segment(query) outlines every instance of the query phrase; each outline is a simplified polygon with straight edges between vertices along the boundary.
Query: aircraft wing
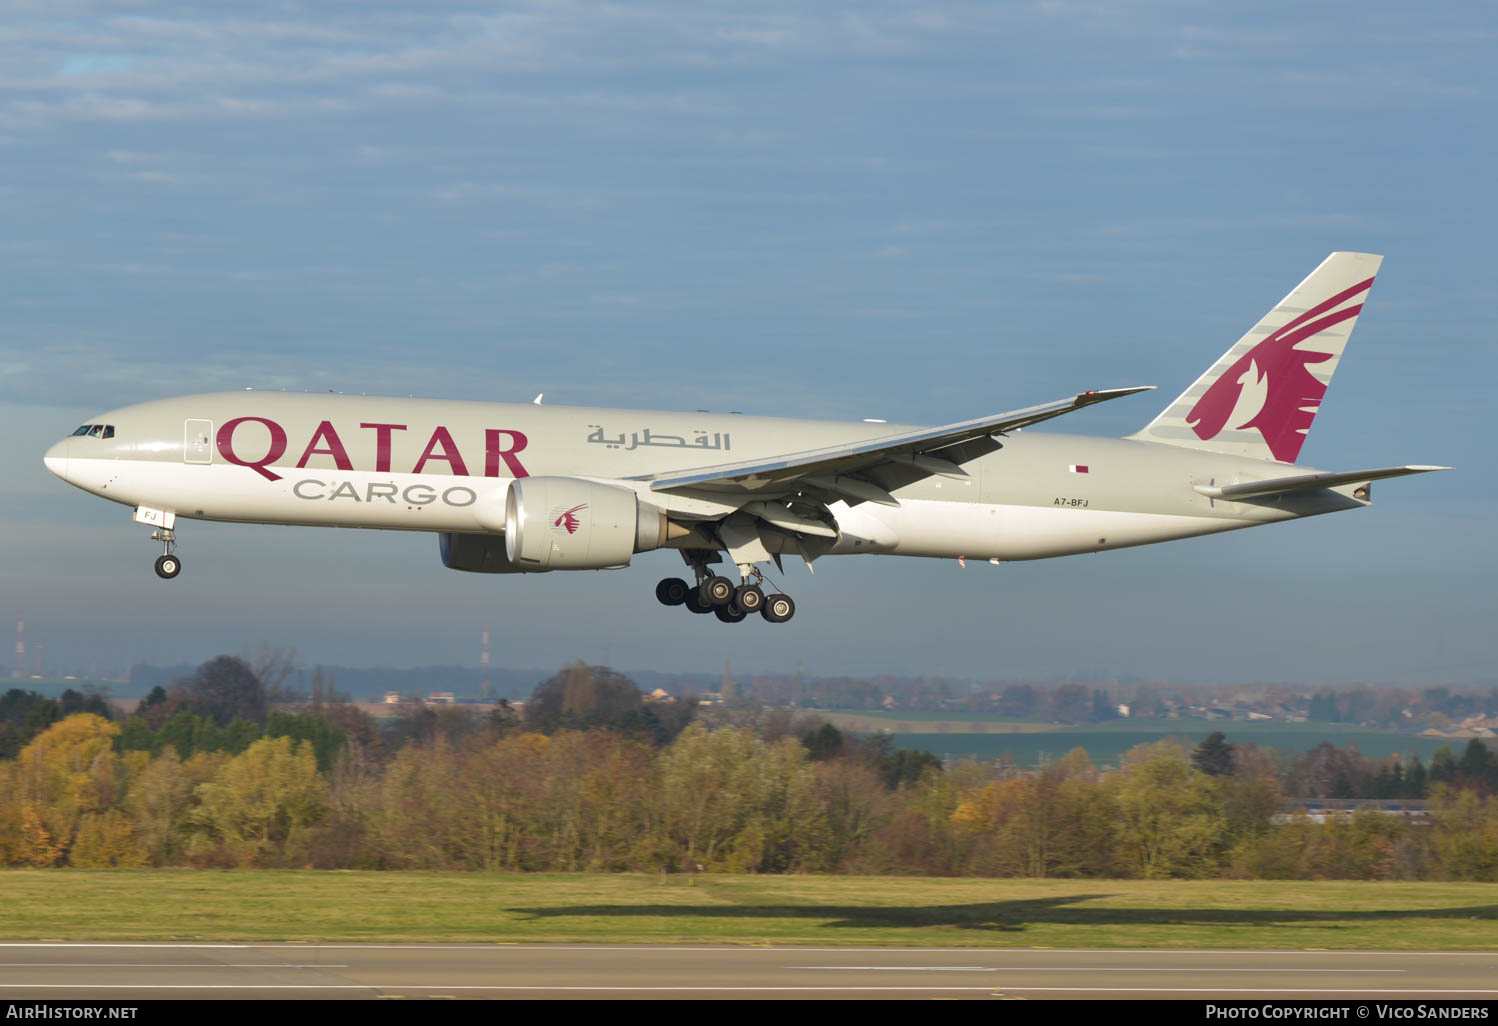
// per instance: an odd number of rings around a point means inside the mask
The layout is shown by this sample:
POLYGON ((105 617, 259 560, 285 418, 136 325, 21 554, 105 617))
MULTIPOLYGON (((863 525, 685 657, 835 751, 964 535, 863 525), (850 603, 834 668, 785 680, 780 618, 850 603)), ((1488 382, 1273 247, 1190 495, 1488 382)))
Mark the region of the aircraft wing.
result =
POLYGON ((1047 404, 951 424, 779 456, 640 478, 649 482, 651 490, 666 492, 691 491, 717 493, 724 498, 772 498, 794 491, 820 493, 829 501, 840 499, 854 505, 862 501, 898 506, 891 491, 935 474, 962 481, 968 477, 961 464, 999 448, 994 436, 1048 420, 1090 405, 1153 388, 1144 386, 1085 392, 1047 404))

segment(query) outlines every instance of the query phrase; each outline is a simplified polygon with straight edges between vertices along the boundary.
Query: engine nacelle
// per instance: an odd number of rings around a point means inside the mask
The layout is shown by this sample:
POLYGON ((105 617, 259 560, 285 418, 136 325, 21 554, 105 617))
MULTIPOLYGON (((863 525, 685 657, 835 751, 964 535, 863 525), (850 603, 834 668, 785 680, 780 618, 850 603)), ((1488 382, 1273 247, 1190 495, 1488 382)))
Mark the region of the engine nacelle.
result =
POLYGON ((507 498, 504 543, 508 563, 520 572, 617 568, 629 565, 633 553, 658 548, 667 537, 668 526, 664 512, 639 501, 635 492, 626 488, 575 478, 551 477, 527 477, 512 481, 507 498))
POLYGON ((484 535, 442 533, 438 535, 442 562, 447 568, 474 573, 519 573, 523 571, 511 563, 506 553, 504 536, 498 534, 484 535))

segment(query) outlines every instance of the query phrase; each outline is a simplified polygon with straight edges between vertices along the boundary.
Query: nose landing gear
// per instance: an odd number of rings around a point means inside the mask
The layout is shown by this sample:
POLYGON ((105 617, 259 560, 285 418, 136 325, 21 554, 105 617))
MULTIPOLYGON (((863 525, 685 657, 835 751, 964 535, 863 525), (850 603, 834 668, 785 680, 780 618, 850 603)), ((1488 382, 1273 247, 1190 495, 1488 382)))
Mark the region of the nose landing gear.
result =
POLYGON ((156 559, 154 566, 156 574, 163 579, 174 579, 181 571, 181 560, 174 554, 175 544, 174 531, 170 528, 160 528, 150 536, 152 540, 158 540, 163 542, 164 554, 156 559))

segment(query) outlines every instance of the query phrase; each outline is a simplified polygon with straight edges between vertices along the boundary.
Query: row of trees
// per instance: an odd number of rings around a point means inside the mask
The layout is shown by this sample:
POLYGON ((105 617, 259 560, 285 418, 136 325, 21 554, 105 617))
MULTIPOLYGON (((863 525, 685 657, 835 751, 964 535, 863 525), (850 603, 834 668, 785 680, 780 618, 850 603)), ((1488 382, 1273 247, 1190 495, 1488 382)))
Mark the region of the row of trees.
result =
MULTIPOLYGON (((1286 795, 1298 799, 1339 799, 1426 800, 1432 787, 1444 786, 1459 790, 1473 790, 1485 795, 1498 793, 1498 755, 1476 737, 1468 742, 1459 759, 1447 745, 1436 749, 1428 770, 1418 756, 1375 759, 1362 755, 1355 746, 1344 748, 1322 741, 1293 762, 1281 778, 1286 795)), ((1232 745, 1221 732, 1214 732, 1192 751, 1192 766, 1210 775, 1223 775, 1268 759, 1266 772, 1272 772, 1278 757, 1253 745, 1232 745)))
POLYGON ((58 699, 48 698, 36 693, 13 688, 0 695, 0 759, 14 758, 29 741, 56 722, 68 716, 85 711, 108 717, 109 709, 104 699, 98 694, 86 694, 73 689, 66 689, 58 699))
POLYGON ((549 735, 518 725, 491 725, 454 739, 444 733, 413 741, 382 760, 350 743, 328 769, 320 769, 313 741, 262 735, 237 752, 120 749, 121 725, 81 712, 50 726, 0 767, 0 864, 36 866, 262 866, 499 871, 696 871, 1090 877, 1208 877, 1498 880, 1498 798, 1437 784, 1429 822, 1411 822, 1369 811, 1321 824, 1302 817, 1274 825, 1285 796, 1269 753, 1235 748, 1228 764, 1168 743, 1136 748, 1115 771, 1099 771, 1080 749, 1039 772, 965 762, 944 770, 818 729, 802 734, 690 723, 666 743, 613 730, 559 728, 549 735))
POLYGON ((1427 769, 1418 756, 1374 759, 1361 754, 1355 746, 1344 748, 1321 742, 1294 762, 1284 776, 1284 786, 1289 795, 1302 799, 1426 799, 1434 788, 1444 786, 1459 790, 1471 790, 1486 795, 1498 793, 1498 755, 1481 740, 1473 738, 1467 742, 1459 757, 1448 745, 1437 748, 1427 769))

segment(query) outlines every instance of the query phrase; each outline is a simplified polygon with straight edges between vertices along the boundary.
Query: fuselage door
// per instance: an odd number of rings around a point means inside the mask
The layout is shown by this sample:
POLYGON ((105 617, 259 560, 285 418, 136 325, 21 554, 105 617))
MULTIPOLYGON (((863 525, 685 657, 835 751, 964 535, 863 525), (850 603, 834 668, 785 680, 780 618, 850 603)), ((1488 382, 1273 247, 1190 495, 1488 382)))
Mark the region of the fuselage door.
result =
POLYGON ((211 420, 186 420, 185 425, 184 450, 184 462, 191 464, 211 464, 213 424, 211 420))

